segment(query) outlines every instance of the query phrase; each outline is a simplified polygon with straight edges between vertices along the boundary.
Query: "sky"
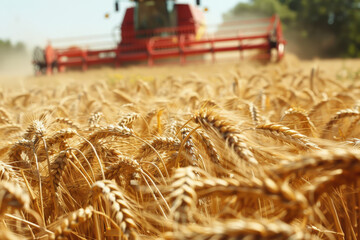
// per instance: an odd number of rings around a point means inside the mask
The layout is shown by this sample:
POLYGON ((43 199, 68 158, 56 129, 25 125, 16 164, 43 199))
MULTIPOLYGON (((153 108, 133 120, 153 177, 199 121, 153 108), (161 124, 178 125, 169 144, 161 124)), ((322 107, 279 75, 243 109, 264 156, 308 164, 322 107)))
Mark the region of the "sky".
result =
MULTIPOLYGON (((10 40, 15 43, 20 41, 25 43, 30 48, 37 46, 45 46, 49 39, 55 42, 60 38, 67 38, 83 36, 97 36, 97 41, 107 41, 119 32, 116 31, 122 20, 125 9, 133 4, 130 1, 120 0, 120 12, 115 12, 114 6, 115 0, 0 0, 0 40, 10 40), (109 18, 105 18, 105 13, 109 13, 109 18)), ((201 0, 201 8, 207 7, 208 11, 205 15, 208 25, 222 22, 222 14, 229 10, 238 3, 246 0, 201 0)), ((177 3, 188 3, 195 4, 195 0, 178 0, 177 3)), ((91 38, 81 39, 85 41, 91 38)), ((61 44, 65 43, 58 40, 61 44)))

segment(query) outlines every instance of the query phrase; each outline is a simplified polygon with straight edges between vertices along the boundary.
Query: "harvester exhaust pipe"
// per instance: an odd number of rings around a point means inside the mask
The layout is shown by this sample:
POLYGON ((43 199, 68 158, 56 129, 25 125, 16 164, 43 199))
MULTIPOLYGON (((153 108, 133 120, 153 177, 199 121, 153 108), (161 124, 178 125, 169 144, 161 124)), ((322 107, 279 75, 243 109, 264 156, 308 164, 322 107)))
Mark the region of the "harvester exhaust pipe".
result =
POLYGON ((117 1, 119 0, 115 1, 115 11, 118 12, 119 10, 119 1, 117 1))

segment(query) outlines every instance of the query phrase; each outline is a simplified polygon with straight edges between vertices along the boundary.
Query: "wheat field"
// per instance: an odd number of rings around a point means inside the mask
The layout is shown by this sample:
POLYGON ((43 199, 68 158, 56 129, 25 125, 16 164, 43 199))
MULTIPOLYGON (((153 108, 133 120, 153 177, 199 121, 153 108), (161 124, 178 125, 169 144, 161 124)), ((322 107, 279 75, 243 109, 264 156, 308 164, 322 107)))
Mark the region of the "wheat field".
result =
POLYGON ((288 57, 279 64, 238 63, 198 64, 186 66, 164 66, 156 68, 132 67, 114 70, 109 69, 93 70, 86 73, 71 72, 50 77, 30 77, 14 81, 9 78, 1 78, 0 105, 0 130, 1 134, 0 157, 0 239, 180 239, 208 240, 243 239, 360 239, 360 103, 358 97, 360 86, 357 61, 347 65, 340 61, 319 61, 304 62, 288 57))

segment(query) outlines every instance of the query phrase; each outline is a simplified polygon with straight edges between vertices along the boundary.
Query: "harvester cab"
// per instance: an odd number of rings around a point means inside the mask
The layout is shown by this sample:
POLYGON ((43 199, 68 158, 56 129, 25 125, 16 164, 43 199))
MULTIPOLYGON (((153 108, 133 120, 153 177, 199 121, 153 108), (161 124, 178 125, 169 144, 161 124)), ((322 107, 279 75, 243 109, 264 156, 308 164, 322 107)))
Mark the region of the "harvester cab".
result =
MULTIPOLYGON (((178 59, 182 65, 192 56, 199 56, 210 55, 215 61, 215 53, 240 51, 240 57, 244 58, 244 51, 253 50, 261 50, 262 55, 257 55, 263 58, 270 59, 275 57, 278 61, 283 57, 285 41, 282 34, 281 23, 278 17, 255 19, 248 19, 237 21, 230 21, 217 26, 215 31, 211 32, 207 31, 204 14, 199 8, 200 0, 195 1, 196 5, 178 3, 174 0, 133 0, 133 6, 126 9, 120 28, 119 39, 115 45, 110 47, 94 48, 87 46, 58 47, 50 44, 43 50, 35 48, 33 63, 38 74, 46 73, 50 74, 55 70, 61 72, 68 68, 79 68, 84 70, 93 65, 112 65, 116 67, 133 62, 147 62, 150 67, 160 59, 178 59)), ((116 12, 121 8, 119 0, 114 2, 116 12)))
MULTIPOLYGON (((135 0, 134 13, 133 12, 134 28, 135 31, 148 30, 152 30, 158 28, 172 28, 178 26, 177 16, 178 16, 177 10, 178 10, 174 0, 135 0)), ((115 11, 119 11, 120 5, 119 0, 115 1, 115 11)), ((196 0, 196 5, 200 5, 200 0, 196 0)))
POLYGON ((159 28, 172 27, 176 27, 176 12, 174 8, 174 1, 156 0, 158 1, 136 1, 134 12, 135 28, 136 31, 147 30, 159 28))

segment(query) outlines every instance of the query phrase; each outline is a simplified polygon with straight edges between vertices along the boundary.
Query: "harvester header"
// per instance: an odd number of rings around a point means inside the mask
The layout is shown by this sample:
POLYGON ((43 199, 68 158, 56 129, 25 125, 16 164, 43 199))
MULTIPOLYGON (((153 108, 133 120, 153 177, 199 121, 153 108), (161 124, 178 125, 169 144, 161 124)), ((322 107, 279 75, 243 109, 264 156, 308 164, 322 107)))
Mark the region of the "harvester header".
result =
MULTIPOLYGON (((239 51, 242 58, 245 50, 261 50, 261 58, 280 60, 284 54, 284 46, 286 42, 283 37, 280 19, 276 15, 270 18, 250 19, 223 23, 213 34, 207 31, 204 14, 197 6, 177 3, 173 0, 135 0, 133 6, 126 9, 120 28, 120 38, 115 47, 96 49, 85 47, 75 46, 62 48, 54 46, 50 43, 45 49, 35 48, 33 63, 38 74, 52 74, 54 70, 62 72, 69 68, 76 68, 84 70, 93 65, 112 65, 116 67, 133 62, 146 62, 150 67, 159 59, 171 59, 178 58, 180 63, 184 64, 190 56, 203 56, 209 53, 215 60, 215 54, 219 52, 226 52, 239 51)), ((119 10, 120 6, 119 1, 115 1, 115 10, 119 10)), ((200 5, 200 1, 196 0, 196 5, 200 5)))

